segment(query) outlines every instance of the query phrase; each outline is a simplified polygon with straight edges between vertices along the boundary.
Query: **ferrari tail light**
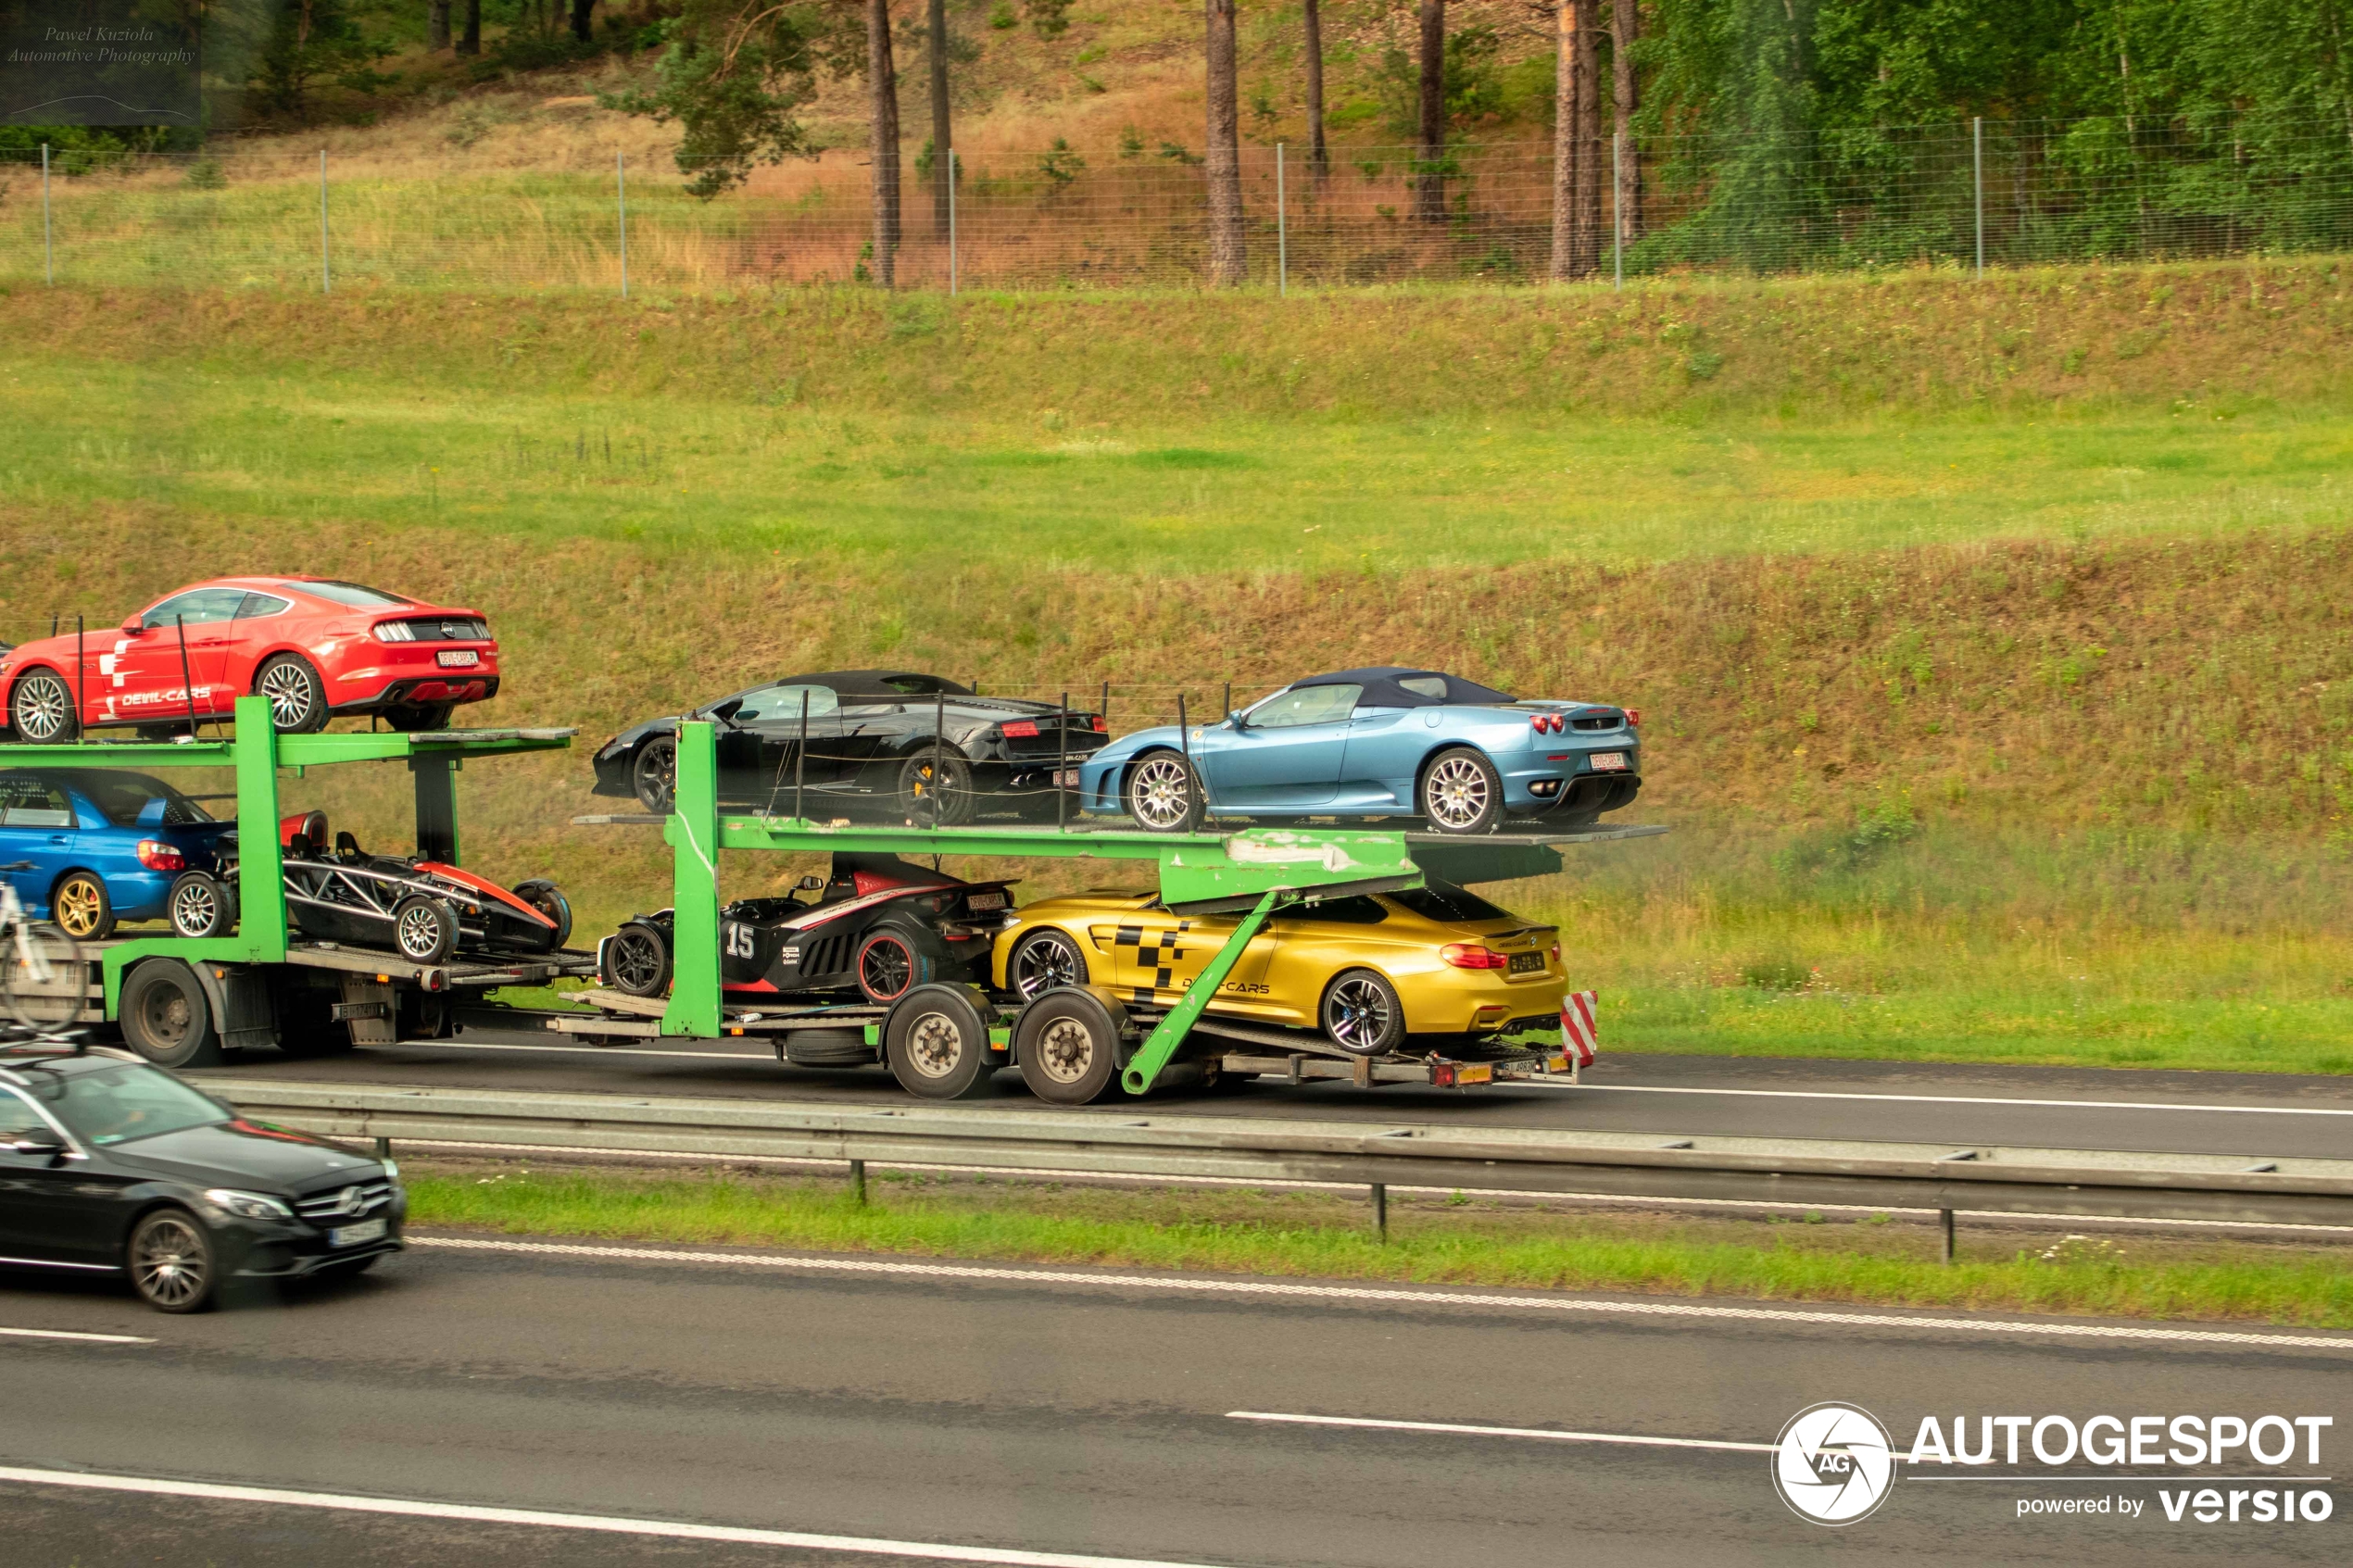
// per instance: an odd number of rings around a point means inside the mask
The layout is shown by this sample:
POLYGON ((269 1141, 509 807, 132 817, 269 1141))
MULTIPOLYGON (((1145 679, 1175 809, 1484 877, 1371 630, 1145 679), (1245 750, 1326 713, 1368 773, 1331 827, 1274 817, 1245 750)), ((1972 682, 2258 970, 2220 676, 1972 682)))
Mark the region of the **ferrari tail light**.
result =
POLYGON ((1642 722, 1641 709, 1629 708, 1625 710, 1627 724, 1630 727, 1639 727, 1642 722))
POLYGON ((1562 716, 1556 713, 1538 713, 1531 718, 1532 730, 1539 734, 1558 734, 1564 731, 1566 722, 1562 716))
POLYGON ((408 622, 399 621, 387 621, 377 623, 371 630, 371 635, 378 641, 387 643, 402 643, 414 642, 416 638, 415 629, 408 622))
POLYGON ((1509 968, 1509 957, 1478 944, 1448 944, 1441 948, 1441 958, 1448 966, 1468 970, 1502 970, 1509 968))
POLYGON ((179 872, 186 869, 186 859, 177 847, 162 841, 146 839, 139 841, 135 847, 136 857, 141 864, 151 870, 165 872, 179 872))
POLYGON ((1036 737, 1039 733, 1038 726, 1034 721, 1007 721, 1000 726, 1002 734, 1008 737, 1036 737))

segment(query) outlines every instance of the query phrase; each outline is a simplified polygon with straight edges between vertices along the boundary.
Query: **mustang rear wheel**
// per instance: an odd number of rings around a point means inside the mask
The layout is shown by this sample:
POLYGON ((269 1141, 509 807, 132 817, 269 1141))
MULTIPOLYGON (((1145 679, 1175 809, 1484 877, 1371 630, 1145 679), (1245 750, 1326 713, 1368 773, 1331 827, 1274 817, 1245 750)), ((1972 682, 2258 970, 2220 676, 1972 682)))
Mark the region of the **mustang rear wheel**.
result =
POLYGON ((602 944, 600 967, 605 982, 624 994, 641 997, 660 997, 668 989, 672 972, 671 947, 661 931, 643 922, 630 922, 602 944))
POLYGON ((310 734, 325 729, 330 714, 322 680, 316 669, 299 655, 284 654, 267 659, 256 675, 254 691, 270 701, 273 727, 279 734, 310 734))
POLYGON ((1491 832, 1502 821, 1504 806, 1502 779, 1491 762, 1482 753, 1466 746, 1442 750, 1426 769, 1419 792, 1422 813, 1435 831, 1454 835, 1491 832))
POLYGON ((1333 1043, 1351 1055, 1374 1058, 1390 1052, 1403 1044, 1406 1033, 1403 1008, 1396 990, 1383 976, 1369 969, 1353 969, 1339 975, 1326 992, 1319 1013, 1324 1033, 1333 1043))
POLYGON ((456 914, 446 902, 419 894, 411 894, 398 901, 393 911, 395 943, 402 956, 417 963, 435 964, 447 958, 455 947, 459 933, 456 914))
POLYGON ((1175 752, 1158 751, 1149 753, 1129 767, 1123 792, 1127 813, 1138 826, 1149 832, 1175 833, 1194 831, 1202 822, 1202 792, 1196 773, 1182 756, 1175 752))
POLYGON ((112 934, 117 921, 103 880, 92 872, 77 870, 61 878, 53 892, 52 915, 57 926, 78 941, 101 941, 112 934))
POLYGON ((435 732, 447 728, 455 704, 446 702, 398 706, 384 710, 384 716, 390 728, 396 732, 411 733, 435 732))
POLYGON ((676 771, 676 745, 671 736, 658 736, 643 745, 631 770, 632 793, 648 813, 668 816, 674 808, 676 771))
POLYGON ((1044 927, 1025 936, 1008 959, 1007 983, 1026 1001, 1047 990, 1069 986, 1083 986, 1089 982, 1089 968, 1076 940, 1059 930, 1044 927))
POLYGON ((30 744, 49 744, 71 741, 80 732, 72 694, 64 679, 49 670, 35 670, 19 680, 10 697, 10 720, 18 740, 30 744))

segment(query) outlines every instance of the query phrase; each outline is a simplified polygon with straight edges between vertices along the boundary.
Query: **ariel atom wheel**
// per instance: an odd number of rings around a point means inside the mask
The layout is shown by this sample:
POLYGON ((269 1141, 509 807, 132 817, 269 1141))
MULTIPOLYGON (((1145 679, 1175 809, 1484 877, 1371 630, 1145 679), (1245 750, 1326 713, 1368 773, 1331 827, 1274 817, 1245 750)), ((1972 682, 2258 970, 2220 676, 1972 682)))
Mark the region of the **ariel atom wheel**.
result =
POLYGON ((324 729, 330 715, 323 682, 316 668, 298 655, 283 654, 265 661, 255 677, 254 691, 270 702, 273 729, 280 734, 313 734, 324 729))
POLYGON ((672 973, 671 946, 662 932, 643 921, 627 923, 601 945, 600 971, 604 982, 623 994, 640 997, 656 997, 667 992, 672 973))
POLYGON ((1452 834, 1485 834, 1495 830, 1504 815, 1504 791, 1500 774, 1484 754, 1466 746, 1442 750, 1426 768, 1418 793, 1422 814, 1435 832, 1452 834))
POLYGON ((174 880, 167 897, 167 913, 176 935, 197 938, 227 935, 236 921, 235 893, 220 880, 203 871, 189 871, 174 880))
POLYGON ((126 1043, 146 1060, 167 1068, 216 1066, 223 1057, 206 994, 195 975, 185 963, 174 959, 156 959, 139 964, 122 986, 118 1015, 126 1043))
POLYGON ((20 937, 14 932, 0 934, 0 998, 9 1015, 26 1028, 39 1030, 57 1027, 76 1022, 88 1010, 89 971, 75 941, 59 928, 47 922, 24 926, 20 937))
POLYGON ((168 1313, 193 1313, 209 1309, 220 1286, 213 1246, 203 1225, 188 1210, 165 1207, 145 1216, 134 1228, 125 1248, 126 1266, 135 1291, 150 1307, 168 1313))
POLYGON ((430 703, 426 704, 398 706, 384 710, 384 717, 389 727, 396 732, 408 733, 437 732, 448 728, 455 703, 430 703))
POLYGON ((30 744, 54 744, 72 741, 80 732, 71 691, 63 678, 48 670, 35 670, 19 680, 11 695, 9 706, 10 721, 18 740, 30 744))
POLYGON ((643 745, 631 769, 632 793, 648 813, 667 816, 674 809, 676 775, 676 746, 673 737, 658 736, 643 745))
POLYGON ((1059 930, 1043 927, 1026 935, 1012 952, 1007 964, 1007 982, 1025 1002, 1050 989, 1087 985, 1089 981, 1089 968, 1076 940, 1059 930))
POLYGON ((1203 815, 1199 778, 1184 758, 1176 752, 1151 752, 1129 767, 1122 792, 1128 816, 1143 831, 1164 833, 1191 832, 1200 827, 1203 815))
POLYGON ((852 967, 862 992, 871 1003, 892 1003, 915 986, 934 981, 940 972, 942 955, 935 949, 936 940, 926 942, 925 934, 899 926, 883 926, 869 933, 859 945, 852 967))
POLYGON ((1353 1056, 1371 1058, 1386 1055, 1403 1046, 1406 1034, 1404 1012, 1399 994, 1386 978, 1369 969, 1353 969, 1336 977, 1325 993, 1319 1013, 1323 1032, 1333 1044, 1353 1056))
POLYGON ((968 1098, 988 1092, 994 1067, 986 1019, 970 990, 959 985, 934 984, 912 987, 892 1010, 883 1029, 886 1057, 894 1077, 911 1095, 932 1099, 968 1098))
POLYGON ((103 879, 89 871, 74 870, 60 879, 52 892, 51 911, 54 923, 77 941, 102 941, 113 933, 117 921, 103 879))
POLYGON ((1037 1097, 1052 1104, 1088 1104, 1110 1093, 1117 1082, 1125 1016, 1091 990, 1063 990, 1044 993, 1022 1010, 1013 1026, 1014 1046, 1024 1081, 1037 1097))
POLYGON ((924 827, 953 827, 970 822, 975 809, 970 761, 951 749, 928 747, 906 759, 899 771, 894 801, 899 814, 914 825, 924 827))
POLYGON ((531 879, 517 884, 511 891, 517 898, 535 909, 554 923, 554 929, 547 943, 547 950, 560 949, 568 940, 573 928, 573 914, 568 900, 553 882, 543 879, 531 879))
POLYGON ((445 960, 455 948, 459 926, 454 910, 444 901, 416 893, 403 897, 393 909, 394 945, 400 955, 413 962, 432 965, 445 960))

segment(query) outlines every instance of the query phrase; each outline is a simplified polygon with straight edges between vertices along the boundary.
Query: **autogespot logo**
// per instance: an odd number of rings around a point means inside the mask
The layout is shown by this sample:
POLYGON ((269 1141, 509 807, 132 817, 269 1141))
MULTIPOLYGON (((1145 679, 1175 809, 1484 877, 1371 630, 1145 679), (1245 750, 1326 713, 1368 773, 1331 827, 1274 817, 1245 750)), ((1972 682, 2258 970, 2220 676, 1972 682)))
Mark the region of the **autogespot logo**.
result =
POLYGON ((1772 1460, 1775 1487, 1785 1503, 1802 1517, 1822 1525, 1842 1526, 1868 1517, 1884 1502, 1894 1477, 1894 1453, 1887 1432, 1870 1413, 1846 1404, 1827 1401, 1799 1411, 1784 1427, 1777 1442, 1772 1460))

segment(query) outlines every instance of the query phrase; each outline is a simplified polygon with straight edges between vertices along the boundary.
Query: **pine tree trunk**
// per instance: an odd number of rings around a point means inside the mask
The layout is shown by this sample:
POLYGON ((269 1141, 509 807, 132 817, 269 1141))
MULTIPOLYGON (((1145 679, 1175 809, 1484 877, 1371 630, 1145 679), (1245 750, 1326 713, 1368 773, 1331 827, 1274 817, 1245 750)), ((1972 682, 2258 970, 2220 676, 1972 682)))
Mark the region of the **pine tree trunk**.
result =
POLYGON ((1641 106, 1632 50, 1642 35, 1638 0, 1612 0, 1614 99, 1614 131, 1620 138, 1617 179, 1618 245, 1629 247, 1642 234, 1643 186, 1640 149, 1633 136, 1632 121, 1641 106))
POLYGON ((592 13, 595 0, 572 0, 571 14, 571 29, 576 41, 583 44, 591 42, 592 34, 591 28, 592 13))
POLYGON ((1552 234, 1550 276, 1556 282, 1575 277, 1576 234, 1576 188, 1578 162, 1575 61, 1577 21, 1576 0, 1555 0, 1555 130, 1554 143, 1552 234))
POLYGON ((450 49, 452 43, 450 19, 451 16, 451 0, 428 0, 428 47, 431 52, 450 49))
POLYGON ((950 191, 954 174, 952 164, 952 133, 949 84, 946 0, 929 0, 927 46, 933 157, 932 181, 935 232, 945 242, 950 224, 950 191))
POLYGON ((1210 220, 1209 271, 1213 286, 1238 286, 1247 279, 1247 266, 1239 168, 1235 15, 1236 0, 1206 0, 1207 118, 1204 173, 1207 179, 1210 220))
POLYGON ((454 52, 459 55, 477 56, 481 54, 481 0, 465 0, 462 31, 454 52))
POLYGON ((1579 276, 1591 275, 1598 267, 1604 232, 1603 201, 1606 153, 1600 135, 1600 97, 1598 73, 1598 0, 1571 0, 1575 15, 1572 68, 1576 103, 1575 230, 1577 243, 1571 259, 1579 276))
POLYGON ((1320 32, 1319 0, 1304 0, 1304 43, 1306 57, 1306 108, 1309 129, 1311 174, 1319 184, 1328 178, 1329 165, 1325 125, 1323 60, 1320 32))
POLYGON ((1445 112, 1443 85, 1444 0, 1419 0, 1419 160, 1423 166, 1416 183, 1415 216, 1426 221, 1440 222, 1445 218, 1444 181, 1439 169, 1445 149, 1445 112))
POLYGON ((871 101, 871 154, 875 214, 873 279, 886 289, 895 285, 895 254, 900 240, 900 179, 897 93, 888 0, 869 0, 867 17, 871 101))

